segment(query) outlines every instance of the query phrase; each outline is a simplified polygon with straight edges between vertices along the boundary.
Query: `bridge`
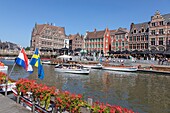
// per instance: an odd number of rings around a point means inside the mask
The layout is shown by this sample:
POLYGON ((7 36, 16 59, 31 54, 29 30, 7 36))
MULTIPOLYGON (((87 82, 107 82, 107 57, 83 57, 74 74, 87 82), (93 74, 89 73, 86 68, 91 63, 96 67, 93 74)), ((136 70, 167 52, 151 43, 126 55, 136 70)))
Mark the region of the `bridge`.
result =
MULTIPOLYGON (((18 56, 20 51, 18 50, 0 50, 0 57, 17 57, 18 56)), ((53 58, 58 56, 58 53, 56 52, 41 52, 39 53, 42 59, 43 58, 49 58, 53 57, 53 58)), ((31 58, 34 53, 34 51, 25 51, 29 59, 30 58, 31 58)))

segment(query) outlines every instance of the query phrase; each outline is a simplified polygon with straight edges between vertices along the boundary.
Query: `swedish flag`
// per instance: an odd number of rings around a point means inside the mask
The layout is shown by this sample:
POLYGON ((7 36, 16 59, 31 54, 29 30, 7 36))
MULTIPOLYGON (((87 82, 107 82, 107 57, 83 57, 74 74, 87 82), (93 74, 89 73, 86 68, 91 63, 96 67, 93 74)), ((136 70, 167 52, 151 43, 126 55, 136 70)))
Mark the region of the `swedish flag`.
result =
POLYGON ((41 62, 40 57, 38 50, 38 49, 37 47, 31 59, 30 64, 31 65, 37 67, 38 67, 38 78, 40 78, 42 80, 44 77, 44 70, 41 62))

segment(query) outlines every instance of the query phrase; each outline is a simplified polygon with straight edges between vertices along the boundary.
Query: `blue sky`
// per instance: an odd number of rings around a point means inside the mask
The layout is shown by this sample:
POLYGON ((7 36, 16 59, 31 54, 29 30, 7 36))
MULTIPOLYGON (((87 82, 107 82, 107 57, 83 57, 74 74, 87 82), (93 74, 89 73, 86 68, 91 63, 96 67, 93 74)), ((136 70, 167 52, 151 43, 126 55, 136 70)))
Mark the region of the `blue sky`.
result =
POLYGON ((92 32, 95 28, 98 30, 102 30, 107 27, 110 29, 116 29, 120 27, 129 28, 132 22, 136 23, 140 23, 150 21, 151 16, 156 12, 154 11, 159 10, 161 14, 165 14, 170 13, 170 0, 0 0, 0 37, 1 41, 9 41, 20 45, 24 47, 30 46, 31 33, 34 26, 36 22, 39 24, 50 23, 54 23, 56 26, 65 27, 66 35, 79 33, 84 35, 87 30, 92 32))

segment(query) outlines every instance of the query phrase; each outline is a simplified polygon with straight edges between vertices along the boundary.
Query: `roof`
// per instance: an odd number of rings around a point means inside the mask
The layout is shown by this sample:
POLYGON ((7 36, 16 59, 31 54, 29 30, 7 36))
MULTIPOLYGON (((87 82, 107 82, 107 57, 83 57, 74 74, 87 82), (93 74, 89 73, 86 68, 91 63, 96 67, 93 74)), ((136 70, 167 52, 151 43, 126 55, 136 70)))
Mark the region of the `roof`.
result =
POLYGON ((76 37, 81 38, 83 38, 83 36, 78 33, 77 34, 69 35, 69 39, 72 40, 76 37))
POLYGON ((124 34, 130 32, 125 28, 118 28, 115 32, 115 34, 124 34))
POLYGON ((71 40, 75 39, 73 38, 78 34, 73 34, 75 35, 69 35, 69 39, 71 40))
POLYGON ((103 31, 97 31, 91 32, 87 32, 87 38, 100 38, 104 37, 105 30, 101 30, 103 31))
POLYGON ((37 34, 42 34, 40 33, 44 30, 42 29, 49 28, 56 31, 61 31, 60 35, 61 34, 65 34, 65 28, 64 27, 60 27, 47 24, 36 24, 34 28, 35 29, 37 30, 37 34))
POLYGON ((116 31, 117 30, 110 30, 110 35, 114 35, 116 31))
POLYGON ((162 16, 168 24, 169 21, 170 23, 170 14, 166 14, 162 15, 162 16))
POLYGON ((142 26, 145 30, 146 29, 149 27, 149 22, 144 22, 142 23, 134 24, 134 26, 136 29, 137 30, 141 30, 142 26))

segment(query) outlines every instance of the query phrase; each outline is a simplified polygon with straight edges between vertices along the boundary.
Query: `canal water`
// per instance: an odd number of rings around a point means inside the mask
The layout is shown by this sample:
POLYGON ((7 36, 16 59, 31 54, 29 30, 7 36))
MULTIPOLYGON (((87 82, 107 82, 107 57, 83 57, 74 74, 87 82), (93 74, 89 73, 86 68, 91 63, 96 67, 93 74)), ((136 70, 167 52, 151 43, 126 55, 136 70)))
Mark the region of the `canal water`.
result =
MULTIPOLYGON (((114 105, 118 105, 131 109, 136 112, 143 113, 170 113, 170 75, 157 74, 149 73, 137 73, 123 72, 119 72, 99 70, 91 70, 90 74, 89 75, 85 75, 67 74, 55 72, 54 67, 55 66, 49 65, 44 65, 45 76, 44 80, 39 80, 37 77, 37 71, 35 67, 34 69, 34 73, 30 75, 22 68, 16 65, 13 71, 10 76, 11 78, 16 80, 20 78, 24 78, 35 79, 38 83, 42 83, 47 85, 50 86, 54 86, 59 89, 62 90, 66 90, 72 92, 70 93, 81 94, 85 96, 83 97, 87 100, 88 97, 93 98, 93 101, 97 101, 114 105)), ((14 61, 2 61, 9 66, 9 73, 14 63, 14 61)))

